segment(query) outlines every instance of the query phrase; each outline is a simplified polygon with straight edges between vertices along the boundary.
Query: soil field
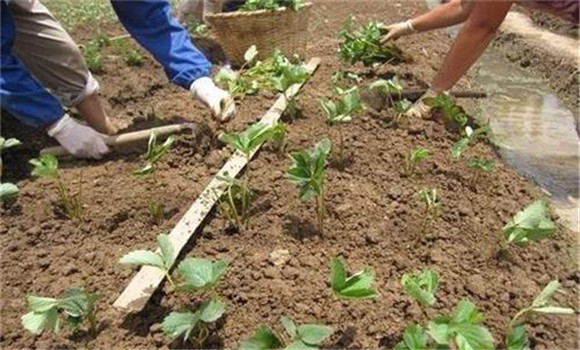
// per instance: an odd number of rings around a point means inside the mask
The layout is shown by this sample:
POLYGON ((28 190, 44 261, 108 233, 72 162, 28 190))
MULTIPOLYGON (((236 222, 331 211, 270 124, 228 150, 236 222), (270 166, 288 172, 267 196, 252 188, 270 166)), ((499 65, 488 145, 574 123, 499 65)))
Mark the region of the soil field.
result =
MULTIPOLYGON (((229 267, 217 291, 227 303, 226 315, 213 331, 204 348, 237 348, 258 324, 279 327, 279 316, 288 314, 298 322, 321 322, 336 328, 327 348, 371 349, 392 347, 400 340, 403 329, 413 323, 426 323, 429 316, 448 312, 463 298, 471 299, 485 315, 484 324, 491 330, 499 349, 508 321, 552 279, 561 280, 565 294, 555 295, 557 303, 577 308, 580 277, 575 259, 576 243, 572 234, 560 225, 554 238, 511 251, 511 261, 496 258, 497 234, 514 214, 543 194, 506 165, 476 183, 465 163, 451 160, 449 150, 458 137, 433 120, 413 120, 403 127, 392 126, 393 112, 368 109, 343 128, 348 156, 346 164, 330 164, 327 173, 327 196, 328 216, 323 236, 316 231, 313 206, 298 202, 296 189, 284 178, 290 160, 264 148, 251 164, 252 184, 258 196, 248 230, 233 233, 218 212, 212 212, 183 255, 229 261, 229 267), (374 270, 380 296, 374 300, 344 302, 334 300, 329 287, 330 259, 342 255, 354 271, 367 266, 374 270), (402 274, 430 267, 442 276, 437 306, 426 314, 403 292, 399 282, 402 274), (443 213, 424 236, 418 233, 424 210, 414 194, 425 186, 439 189, 443 213), (419 145, 434 152, 412 178, 401 173, 404 157, 419 145), (289 260, 274 266, 269 254, 280 249, 289 250, 289 260)), ((17 181, 22 193, 16 205, 2 211, 0 229, 2 289, 0 347, 7 349, 33 348, 42 349, 70 348, 111 349, 191 348, 191 344, 168 340, 160 330, 161 321, 173 309, 200 301, 195 297, 169 295, 169 286, 162 286, 141 313, 127 316, 112 308, 112 304, 137 270, 117 265, 118 258, 134 249, 154 249, 157 235, 172 228, 232 152, 213 137, 221 130, 241 130, 261 117, 275 99, 273 93, 244 98, 233 121, 219 126, 186 92, 168 84, 161 68, 149 58, 141 68, 128 68, 112 47, 106 49, 105 73, 98 76, 109 111, 121 128, 133 129, 187 119, 207 124, 209 130, 199 137, 180 137, 176 147, 159 167, 159 186, 131 175, 143 162, 139 154, 112 155, 99 162, 77 161, 63 163, 62 180, 74 187, 82 185, 85 213, 82 223, 65 219, 56 205, 56 187, 46 180, 29 180, 28 160, 48 141, 37 131, 27 129, 4 117, 2 131, 8 137, 19 137, 26 146, 5 156, 6 180, 17 181), (56 296, 70 286, 84 287, 101 295, 98 308, 99 332, 96 338, 82 332, 32 336, 20 326, 20 316, 26 312, 25 295, 56 296), (153 195, 161 197, 166 207, 165 221, 159 226, 150 221, 146 206, 153 195)), ((339 2, 317 1, 311 26, 310 55, 322 57, 322 65, 301 92, 299 102, 305 117, 288 125, 288 152, 311 147, 326 135, 335 141, 337 134, 326 125, 317 99, 332 95, 332 75, 342 68, 365 76, 364 88, 377 78, 398 74, 409 87, 427 86, 450 44, 443 32, 414 36, 398 44, 415 59, 412 63, 365 68, 341 63, 336 56, 338 28, 351 13, 360 21, 375 19, 388 22, 404 19, 423 9, 422 2, 339 2)), ((575 317, 542 316, 528 320, 528 332, 534 349, 578 349, 578 324, 575 317)), ((481 141, 467 151, 467 155, 499 160, 492 146, 481 141)), ((72 34, 81 41, 90 38, 93 28, 80 28, 72 34)), ((123 34, 115 24, 101 30, 111 35, 123 34)))

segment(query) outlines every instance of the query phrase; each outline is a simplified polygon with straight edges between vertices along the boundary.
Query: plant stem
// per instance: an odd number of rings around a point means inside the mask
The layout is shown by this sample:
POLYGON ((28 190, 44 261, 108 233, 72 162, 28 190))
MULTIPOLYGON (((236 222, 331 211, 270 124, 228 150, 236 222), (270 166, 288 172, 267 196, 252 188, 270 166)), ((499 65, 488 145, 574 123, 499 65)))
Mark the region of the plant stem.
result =
POLYGON ((532 309, 533 308, 529 307, 521 310, 515 315, 509 323, 508 326, 509 327, 508 332, 513 326, 515 322, 518 318, 526 313, 532 309))
POLYGON ((242 228, 239 215, 237 211, 236 205, 232 194, 232 185, 228 186, 228 198, 229 204, 233 214, 236 226, 237 226, 238 230, 241 230, 242 228))
POLYGON ((251 151, 250 151, 244 155, 246 155, 246 164, 247 162, 246 171, 246 176, 245 176, 242 188, 242 194, 241 198, 242 202, 242 222, 247 230, 248 225, 248 221, 249 191, 249 187, 250 171, 251 151))
POLYGON ((320 194, 316 197, 317 215, 317 219, 320 232, 323 233, 324 231, 324 218, 325 214, 324 195, 324 187, 322 184, 320 194))
POLYGON ((169 272, 170 271, 165 271, 165 275, 167 279, 167 280, 171 287, 174 292, 176 290, 176 286, 169 272))

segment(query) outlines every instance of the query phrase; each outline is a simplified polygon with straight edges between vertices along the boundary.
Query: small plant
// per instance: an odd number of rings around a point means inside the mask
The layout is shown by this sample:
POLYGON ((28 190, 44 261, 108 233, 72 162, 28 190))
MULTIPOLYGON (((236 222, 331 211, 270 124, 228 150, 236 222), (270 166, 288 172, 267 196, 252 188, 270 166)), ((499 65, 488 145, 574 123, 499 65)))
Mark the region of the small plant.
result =
POLYGON ((382 36, 381 29, 381 24, 375 21, 371 21, 358 29, 354 29, 355 23, 354 17, 351 16, 343 26, 338 36, 342 41, 339 46, 339 55, 342 60, 351 64, 361 62, 366 66, 370 66, 375 63, 382 63, 394 61, 403 61, 404 59, 402 51, 393 45, 388 46, 382 45, 380 41, 382 36))
POLYGON ((106 39, 98 38, 89 41, 84 47, 83 54, 86 63, 89 70, 93 73, 98 74, 103 72, 103 68, 104 58, 101 51, 102 47, 108 44, 108 42, 106 39))
MULTIPOLYGON (((334 101, 325 99, 320 100, 321 106, 327 116, 327 122, 331 127, 339 124, 343 124, 351 121, 354 113, 361 111, 363 107, 360 101, 359 91, 357 87, 353 87, 343 92, 336 103, 334 101)), ((339 136, 338 149, 338 155, 339 159, 342 159, 344 152, 344 138, 342 128, 338 127, 337 128, 339 136)))
POLYGON ((303 5, 303 0, 246 0, 244 4, 240 9, 242 11, 272 10, 275 10, 284 7, 288 8, 294 11, 298 11, 303 5))
POLYGON ((435 97, 426 98, 425 101, 426 104, 431 107, 434 112, 443 114, 444 119, 446 124, 459 128, 460 130, 464 128, 468 121, 468 117, 465 113, 462 108, 458 106, 450 95, 445 93, 441 93, 441 94, 435 97))
POLYGON ((497 163, 492 159, 484 159, 472 157, 468 159, 467 164, 469 168, 473 171, 472 184, 475 186, 478 182, 483 174, 489 174, 495 171, 497 167, 497 163))
POLYGON ((292 164, 288 172, 288 180, 299 187, 299 198, 302 202, 306 202, 314 198, 316 202, 316 213, 319 230, 323 233, 325 213, 325 201, 324 180, 326 165, 326 158, 331 149, 331 141, 325 138, 318 143, 312 151, 301 151, 290 154, 292 164))
POLYGON ((127 55, 125 58, 125 63, 129 66, 135 66, 139 67, 143 65, 144 61, 144 57, 143 56, 138 50, 134 49, 130 49, 127 53, 127 55))
POLYGON ((372 298, 376 297, 377 293, 376 289, 373 288, 374 280, 374 274, 369 269, 364 269, 354 274, 347 276, 346 268, 344 262, 339 258, 335 258, 332 260, 331 273, 331 286, 336 297, 347 299, 359 299, 372 298))
POLYGON ((251 205, 251 190, 249 186, 250 180, 250 163, 253 152, 264 142, 271 138, 277 127, 259 122, 252 125, 242 133, 234 134, 221 134, 220 140, 239 152, 245 157, 247 164, 245 177, 243 182, 233 181, 226 179, 229 184, 226 193, 227 198, 221 202, 229 206, 228 212, 230 217, 234 217, 234 222, 239 230, 242 224, 247 226, 249 213, 251 205), (239 211, 234 202, 237 197, 241 203, 239 211))
POLYGON ((216 74, 215 79, 217 83, 223 86, 226 86, 228 90, 233 97, 242 97, 246 95, 253 95, 259 91, 259 84, 257 80, 251 79, 246 75, 246 68, 250 66, 255 60, 258 54, 257 47, 253 45, 244 53, 244 63, 237 72, 228 67, 224 67, 216 74))
POLYGON ((434 270, 427 269, 415 274, 404 274, 401 279, 401 284, 408 294, 416 300, 423 306, 432 306, 436 303, 435 293, 439 285, 439 275, 434 270))
POLYGON ((184 280, 183 284, 178 286, 177 290, 192 292, 193 291, 200 291, 206 300, 202 303, 200 307, 194 310, 174 311, 169 314, 162 322, 162 329, 165 334, 172 339, 181 338, 185 341, 195 341, 196 346, 202 347, 210 332, 209 326, 222 317, 225 312, 225 303, 219 299, 215 290, 217 284, 227 269, 227 264, 221 260, 211 261, 205 259, 193 258, 187 258, 179 264, 177 271, 184 280))
POLYGON ((419 325, 413 325, 406 328, 403 334, 403 340, 397 344, 394 348, 394 350, 425 350, 429 349, 428 347, 429 339, 427 334, 424 328, 419 325))
MULTIPOLYGON (((156 165, 170 150, 173 146, 175 140, 171 135, 166 139, 163 144, 158 144, 157 139, 157 134, 153 132, 150 136, 148 143, 148 148, 145 157, 146 165, 134 171, 134 175, 139 176, 145 176, 150 175, 152 176, 155 188, 159 188, 159 183, 156 170, 156 165)), ((165 214, 164 204, 154 197, 148 205, 148 210, 153 220, 156 224, 160 224, 163 221, 165 214)))
POLYGON ((398 100, 401 100, 401 95, 403 91, 403 87, 399 80, 397 76, 396 76, 391 79, 386 80, 384 79, 380 79, 374 82, 369 86, 369 90, 374 91, 386 96, 388 100, 390 105, 395 105, 395 100, 392 96, 398 96, 398 100))
POLYGON ((571 308, 551 305, 551 299, 554 293, 559 289, 560 285, 559 281, 555 280, 547 284, 540 294, 533 300, 532 304, 520 310, 511 320, 508 327, 508 332, 505 339, 506 348, 510 350, 522 350, 529 349, 529 342, 523 322, 518 322, 520 318, 524 317, 530 313, 564 315, 572 315, 577 312, 571 308))
POLYGON ((453 346, 460 350, 481 349, 494 349, 494 339, 488 329, 482 325, 483 316, 472 302, 465 300, 461 300, 453 311, 451 315, 438 317, 429 323, 427 333, 438 345, 453 346))
POLYGON ((133 251, 123 256, 119 261, 120 264, 143 266, 149 266, 154 267, 162 271, 173 289, 176 287, 170 275, 170 270, 174 263, 176 257, 174 253, 173 247, 168 235, 164 234, 160 234, 158 237, 159 250, 154 252, 146 250, 139 250, 133 251))
POLYGON ((46 178, 54 180, 56 184, 60 201, 66 215, 72 219, 80 219, 82 216, 82 203, 80 198, 82 191, 82 175, 79 184, 79 190, 77 194, 71 196, 71 194, 62 181, 60 176, 58 159, 55 156, 48 154, 42 156, 38 159, 31 159, 29 164, 33 165, 32 176, 46 178))
POLYGON ((440 210, 440 199, 437 190, 433 188, 424 188, 418 192, 417 195, 417 199, 425 205, 425 210, 421 227, 421 232, 425 232, 425 230, 429 223, 436 221, 439 216, 440 210))
POLYGON ((272 131, 272 135, 270 139, 270 144, 273 149, 280 154, 284 154, 287 144, 287 130, 285 124, 279 123, 274 126, 272 131))
POLYGON ((188 31, 191 35, 196 36, 202 36, 206 35, 209 29, 207 25, 200 20, 196 19, 193 19, 187 26, 188 31))
POLYGON ((89 331, 94 334, 97 328, 96 313, 96 302, 98 298, 95 294, 88 293, 81 289, 73 288, 66 290, 62 298, 58 299, 45 297, 40 297, 31 295, 27 297, 27 300, 29 312, 21 317, 21 322, 24 328, 34 334, 40 334, 45 330, 51 330, 56 333, 59 333, 61 326, 61 318, 63 318, 68 326, 74 331, 80 328, 84 321, 87 321, 89 325, 89 331))
POLYGON ((333 328, 325 325, 315 324, 310 324, 296 325, 289 317, 282 316, 280 320, 286 333, 283 337, 268 327, 262 326, 257 328, 252 336, 242 342, 239 350, 261 350, 284 349, 301 349, 318 350, 323 342, 334 333, 333 328))
MULTIPOLYGON (((19 194, 19 189, 15 184, 6 182, 7 183, 0 183, 0 201, 5 204, 9 205, 15 202, 19 194)), ((1 181, 3 170, 3 162, 1 156, 4 151, 10 148, 16 147, 22 144, 18 139, 13 138, 7 139, 0 137, 0 179, 1 181)))
POLYGON ((335 86, 337 86, 344 81, 356 83, 361 83, 364 79, 359 75, 355 73, 351 72, 337 71, 332 76, 332 81, 335 86))
POLYGON ((539 241, 549 237, 556 231, 556 226, 547 215, 547 207, 545 202, 541 200, 537 200, 521 211, 516 214, 510 222, 503 227, 499 241, 500 247, 500 252, 507 250, 509 244, 514 244, 520 246, 524 246, 533 241, 539 241))
POLYGON ((418 147, 411 152, 405 159, 404 170, 407 176, 412 176, 415 172, 418 165, 423 162, 429 158, 431 154, 430 150, 422 147, 418 147))
POLYGON ((488 125, 480 127, 475 130, 468 126, 465 127, 465 136, 464 136, 454 144, 451 150, 452 158, 455 159, 459 159, 468 147, 474 143, 474 142, 481 137, 486 136, 490 133, 490 129, 488 125))
POLYGON ((287 102, 287 108, 284 114, 292 121, 296 120, 301 116, 301 112, 296 103, 296 94, 288 95, 288 89, 295 84, 302 84, 309 76, 309 75, 305 68, 301 65, 288 64, 283 66, 280 72, 272 77, 272 86, 280 92, 282 92, 287 102))

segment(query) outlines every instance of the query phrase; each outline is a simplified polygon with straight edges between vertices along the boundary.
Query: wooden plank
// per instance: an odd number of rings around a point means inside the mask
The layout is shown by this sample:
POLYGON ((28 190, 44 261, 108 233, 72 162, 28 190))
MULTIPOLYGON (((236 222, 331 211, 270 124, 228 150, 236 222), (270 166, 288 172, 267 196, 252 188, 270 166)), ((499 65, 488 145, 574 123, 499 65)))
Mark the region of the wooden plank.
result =
MULTIPOLYGON (((246 159, 241 153, 236 152, 213 178, 209 184, 169 234, 176 256, 178 256, 182 250, 226 188, 226 183, 218 178, 226 175, 234 177, 246 166, 246 159)), ((138 312, 143 309, 152 295, 164 279, 164 275, 159 269, 144 266, 140 269, 114 303, 114 307, 125 312, 138 312)), ((287 101, 283 94, 280 96, 262 118, 261 122, 272 124, 276 123, 287 106, 287 101)), ((320 63, 320 58, 312 58, 306 66, 308 73, 312 75, 320 63)), ((303 84, 295 84, 287 90, 286 95, 290 97, 298 93, 303 84)), ((253 157, 260 147, 258 147, 251 156, 253 157)))

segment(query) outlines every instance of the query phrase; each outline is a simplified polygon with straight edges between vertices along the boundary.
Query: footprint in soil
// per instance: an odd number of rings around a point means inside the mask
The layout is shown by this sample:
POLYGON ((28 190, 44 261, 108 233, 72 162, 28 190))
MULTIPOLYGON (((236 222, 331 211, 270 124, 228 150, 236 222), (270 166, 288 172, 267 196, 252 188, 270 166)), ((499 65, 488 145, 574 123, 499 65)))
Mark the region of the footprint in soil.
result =
POLYGON ((296 216, 297 215, 287 214, 284 219, 283 228, 284 232, 297 239, 302 241, 306 238, 316 236, 320 234, 315 224, 311 221, 307 219, 296 216))

